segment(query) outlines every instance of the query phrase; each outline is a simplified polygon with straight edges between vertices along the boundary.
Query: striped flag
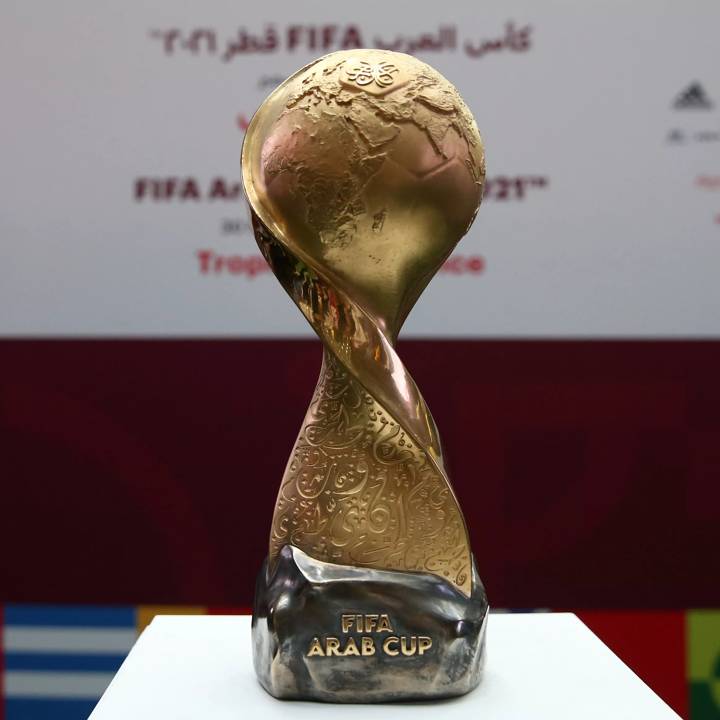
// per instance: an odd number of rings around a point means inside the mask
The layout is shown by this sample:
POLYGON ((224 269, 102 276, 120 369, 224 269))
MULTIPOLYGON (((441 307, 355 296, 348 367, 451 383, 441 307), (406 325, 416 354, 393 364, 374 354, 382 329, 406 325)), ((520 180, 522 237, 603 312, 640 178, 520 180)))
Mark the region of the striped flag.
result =
POLYGON ((135 607, 89 607, 25 605, 6 605, 4 609, 4 625, 2 635, 4 654, 3 682, 5 701, 5 720, 85 720, 120 666, 137 637, 135 607))

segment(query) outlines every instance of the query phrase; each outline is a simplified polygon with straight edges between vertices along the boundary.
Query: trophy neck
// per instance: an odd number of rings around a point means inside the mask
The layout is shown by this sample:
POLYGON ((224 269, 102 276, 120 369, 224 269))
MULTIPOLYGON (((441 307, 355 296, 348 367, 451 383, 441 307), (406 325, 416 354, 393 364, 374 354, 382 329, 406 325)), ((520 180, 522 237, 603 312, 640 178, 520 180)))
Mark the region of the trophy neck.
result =
POLYGON ((373 396, 399 420, 418 445, 425 448, 434 463, 442 470, 443 464, 441 444, 433 418, 414 381, 393 348, 400 326, 413 304, 402 305, 404 315, 396 314, 387 321, 379 312, 369 311, 346 292, 342 283, 324 268, 320 270, 301 249, 274 235, 253 210, 252 222, 258 244, 273 272, 320 338, 325 346, 373 396))

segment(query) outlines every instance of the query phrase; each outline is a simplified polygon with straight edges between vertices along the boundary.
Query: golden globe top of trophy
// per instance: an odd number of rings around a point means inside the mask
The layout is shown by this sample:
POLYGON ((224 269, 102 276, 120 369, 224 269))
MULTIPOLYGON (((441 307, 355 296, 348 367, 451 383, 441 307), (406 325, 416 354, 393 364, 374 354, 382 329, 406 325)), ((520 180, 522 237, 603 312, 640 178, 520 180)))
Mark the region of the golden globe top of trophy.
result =
POLYGON ((279 86, 260 107, 248 127, 242 151, 242 175, 256 239, 270 267, 323 342, 324 354, 319 381, 283 476, 273 516, 267 560, 259 574, 253 620, 254 663, 260 683, 275 697, 342 702, 370 702, 444 697, 466 693, 478 684, 483 666, 488 603, 474 563, 465 522, 445 469, 438 431, 422 395, 393 347, 402 325, 424 288, 472 224, 481 200, 485 173, 483 145, 474 120, 454 86, 427 64, 407 55, 379 49, 334 52, 304 67, 279 86))

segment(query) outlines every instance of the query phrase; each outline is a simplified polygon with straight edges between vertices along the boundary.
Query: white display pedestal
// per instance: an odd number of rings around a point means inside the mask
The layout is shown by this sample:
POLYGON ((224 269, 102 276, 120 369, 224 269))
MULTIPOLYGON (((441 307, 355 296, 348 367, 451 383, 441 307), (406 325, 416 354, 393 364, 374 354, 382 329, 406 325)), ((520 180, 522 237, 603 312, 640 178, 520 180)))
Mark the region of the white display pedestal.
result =
POLYGON ((251 657, 250 618, 246 616, 160 616, 144 631, 89 719, 95 720, 238 720, 248 718, 264 720, 302 718, 343 720, 393 717, 404 720, 428 718, 476 720, 666 720, 679 717, 572 614, 497 614, 488 619, 488 660, 480 688, 461 698, 435 702, 383 705, 343 705, 279 701, 268 695, 256 681, 251 657))

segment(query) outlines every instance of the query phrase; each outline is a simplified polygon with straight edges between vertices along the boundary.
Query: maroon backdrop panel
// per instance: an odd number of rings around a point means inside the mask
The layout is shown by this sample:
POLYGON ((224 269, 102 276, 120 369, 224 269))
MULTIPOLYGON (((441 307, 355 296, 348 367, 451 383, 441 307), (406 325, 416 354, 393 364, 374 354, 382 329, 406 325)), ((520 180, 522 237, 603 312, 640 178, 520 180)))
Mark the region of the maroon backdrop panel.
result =
POLYGON ((686 614, 682 612, 630 612, 584 611, 579 613, 580 619, 594 632, 629 666, 683 718, 688 718, 688 688, 686 676, 686 614))
MULTIPOLYGON (((319 371, 321 352, 317 341, 7 341, 0 342, 0 542, 0 601, 251 605, 255 575, 264 555, 275 493, 319 371)), ((479 567, 495 607, 665 608, 720 605, 720 521, 720 342, 402 341, 399 349, 432 409, 441 432, 451 476, 467 518, 479 567)))

